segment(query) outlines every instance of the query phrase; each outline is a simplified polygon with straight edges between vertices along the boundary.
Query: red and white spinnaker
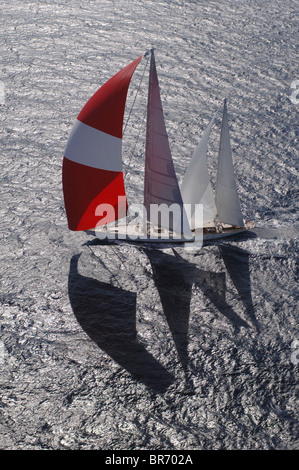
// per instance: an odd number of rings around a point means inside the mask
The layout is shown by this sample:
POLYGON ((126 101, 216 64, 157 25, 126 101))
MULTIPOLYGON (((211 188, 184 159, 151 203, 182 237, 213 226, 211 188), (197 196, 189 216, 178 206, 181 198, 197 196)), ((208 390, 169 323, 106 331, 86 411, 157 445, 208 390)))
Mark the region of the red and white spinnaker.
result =
POLYGON ((107 81, 89 100, 80 112, 72 129, 66 148, 63 161, 63 187, 64 197, 69 229, 76 231, 92 229, 101 224, 101 216, 96 216, 96 208, 101 204, 108 204, 114 208, 114 216, 109 220, 105 217, 105 224, 126 216, 127 206, 122 167, 122 145, 123 121, 128 88, 133 74, 142 57, 142 56, 128 65, 107 81))

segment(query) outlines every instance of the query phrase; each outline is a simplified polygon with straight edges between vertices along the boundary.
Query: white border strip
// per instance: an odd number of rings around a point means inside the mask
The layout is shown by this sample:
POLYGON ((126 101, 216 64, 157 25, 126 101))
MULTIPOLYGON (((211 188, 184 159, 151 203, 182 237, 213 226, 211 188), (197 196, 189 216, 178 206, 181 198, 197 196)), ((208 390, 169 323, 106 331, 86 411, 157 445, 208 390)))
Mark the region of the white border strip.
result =
POLYGON ((85 124, 77 119, 72 129, 65 151, 65 157, 74 162, 99 169, 111 171, 122 171, 122 139, 110 135, 85 124))

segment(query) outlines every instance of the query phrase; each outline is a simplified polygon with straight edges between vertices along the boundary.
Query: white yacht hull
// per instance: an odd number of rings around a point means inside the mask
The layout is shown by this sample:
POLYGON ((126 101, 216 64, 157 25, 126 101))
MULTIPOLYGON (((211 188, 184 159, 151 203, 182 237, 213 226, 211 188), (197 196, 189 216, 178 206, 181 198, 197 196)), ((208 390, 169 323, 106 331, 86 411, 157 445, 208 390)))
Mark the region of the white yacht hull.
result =
POLYGON ((211 232, 207 233, 205 230, 203 234, 199 229, 192 232, 193 237, 183 237, 179 236, 171 238, 166 233, 153 234, 149 235, 139 231, 136 226, 129 226, 108 227, 107 229, 88 231, 87 232, 94 235, 101 240, 122 242, 147 243, 172 243, 192 243, 202 239, 203 242, 211 240, 224 238, 248 231, 255 226, 253 223, 248 223, 243 227, 238 228, 236 227, 224 226, 222 232, 212 231, 216 229, 211 228, 211 232))

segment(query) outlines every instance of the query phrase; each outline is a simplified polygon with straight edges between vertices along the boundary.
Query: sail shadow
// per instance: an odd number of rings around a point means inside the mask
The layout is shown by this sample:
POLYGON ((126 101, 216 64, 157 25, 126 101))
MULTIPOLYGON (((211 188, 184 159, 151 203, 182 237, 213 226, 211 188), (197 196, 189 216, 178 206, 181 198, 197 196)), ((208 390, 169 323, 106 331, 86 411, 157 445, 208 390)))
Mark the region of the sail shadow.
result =
POLYGON ((259 330, 259 326, 255 314, 251 291, 251 287, 249 265, 249 254, 247 251, 231 245, 219 245, 219 250, 224 262, 225 266, 245 308, 247 314, 254 326, 259 330))
MULTIPOLYGON (((240 317, 226 301, 226 276, 224 272, 216 272, 200 269, 196 263, 187 263, 188 268, 185 272, 185 279, 190 283, 194 284, 201 289, 206 298, 208 298, 210 302, 214 304, 218 311, 232 323, 233 327, 237 330, 241 327, 249 327, 248 323, 240 317)), ((178 253, 174 251, 175 255, 177 259, 183 259, 178 253)))
POLYGON ((232 325, 236 331, 241 327, 249 327, 248 323, 239 316, 234 310, 227 302, 225 298, 226 288, 226 277, 225 273, 221 272, 213 272, 201 270, 198 270, 194 279, 195 284, 201 289, 204 294, 223 316, 227 318, 232 325))
POLYGON ((94 342, 116 362, 131 374, 134 379, 143 383, 156 393, 163 393, 173 381, 173 376, 150 354, 146 350, 143 345, 139 343, 136 337, 136 294, 118 287, 78 274, 78 263, 80 255, 74 255, 71 260, 70 265, 68 288, 71 306, 78 323, 90 338, 94 342))
POLYGON ((173 256, 158 250, 149 250, 145 249, 144 251, 150 261, 153 273, 153 280, 158 290, 163 310, 173 338, 180 362, 184 372, 186 384, 186 388, 191 392, 193 391, 193 383, 190 375, 188 363, 188 335, 191 297, 192 291, 192 283, 185 274, 191 266, 189 262, 180 257, 179 259, 173 256))
POLYGON ((168 323, 185 376, 186 384, 187 388, 193 390, 193 384, 190 375, 188 348, 188 335, 190 315, 190 309, 192 290, 192 286, 195 285, 200 288, 205 296, 216 308, 233 326, 236 332, 241 327, 249 327, 248 323, 240 317, 226 301, 226 274, 223 272, 214 272, 200 269, 196 263, 192 263, 186 260, 182 257, 173 249, 174 256, 155 250, 144 250, 150 261, 152 268, 154 281, 159 293, 164 314, 168 323))

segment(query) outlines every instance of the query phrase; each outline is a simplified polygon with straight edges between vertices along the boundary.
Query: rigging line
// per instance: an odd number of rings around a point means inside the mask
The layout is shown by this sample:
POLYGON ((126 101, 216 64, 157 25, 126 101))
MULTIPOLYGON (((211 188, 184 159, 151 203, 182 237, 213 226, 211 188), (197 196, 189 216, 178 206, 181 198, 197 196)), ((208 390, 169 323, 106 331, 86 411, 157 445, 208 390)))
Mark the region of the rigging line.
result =
MULTIPOLYGON (((134 274, 130 272, 126 266, 124 261, 120 255, 119 254, 117 248, 116 250, 111 243, 110 247, 112 250, 114 254, 119 260, 124 267, 128 275, 135 285, 137 287, 138 287, 138 283, 134 274)), ((99 262, 109 273, 111 277, 117 284, 119 288, 122 288, 121 284, 117 278, 117 274, 113 273, 101 259, 100 257, 96 255, 90 247, 91 246, 87 245, 93 257, 95 257, 99 262)))
POLYGON ((110 273, 111 278, 115 278, 114 279, 120 288, 121 288, 121 286, 117 278, 116 274, 113 273, 100 258, 100 257, 96 255, 90 247, 91 246, 87 245, 92 255, 93 256, 97 259, 104 268, 105 269, 110 273))
POLYGON ((145 73, 147 65, 148 63, 149 59, 148 57, 144 68, 143 73, 141 78, 136 92, 135 95, 132 105, 129 112, 128 118, 127 118, 123 132, 123 136, 124 134, 127 126, 133 109, 135 102, 141 86, 141 84, 143 80, 145 73))
POLYGON ((118 254, 118 250, 115 250, 113 246, 111 246, 112 249, 114 253, 118 258, 128 274, 128 275, 135 285, 137 287, 138 287, 138 283, 136 281, 136 276, 128 270, 124 261, 122 257, 118 254))
MULTIPOLYGON (((130 110, 128 118, 127 118, 123 133, 124 134, 135 103, 138 94, 141 86, 149 60, 148 56, 147 59, 143 72, 141 79, 134 98, 133 103, 130 110)), ((126 165, 127 169, 130 166, 132 159, 134 153, 140 136, 142 126, 144 122, 146 113, 146 108, 140 125, 139 130, 135 144, 130 156, 129 161, 126 165)), ((127 170, 125 170, 124 173, 124 179, 126 179, 127 174, 127 170)))
MULTIPOLYGON (((116 256, 117 256, 125 270, 128 274, 129 278, 132 280, 138 290, 139 285, 139 281, 137 276, 127 268, 126 263, 126 258, 121 256, 116 248, 112 245, 111 246, 112 250, 116 256)), ((142 247, 137 247, 133 245, 133 249, 134 248, 141 253, 145 253, 146 251, 147 250, 142 247)), ((147 276, 147 272, 146 270, 140 261, 141 260, 137 257, 136 259, 139 264, 147 276)))
MULTIPOLYGON (((142 126, 144 122, 146 113, 147 113, 147 109, 145 109, 141 124, 140 125, 138 134, 132 151, 128 162, 126 165, 126 167, 130 167, 130 166, 132 159, 133 156, 135 152, 136 147, 138 143, 142 127, 142 126)), ((125 171, 125 178, 127 174, 127 171, 125 171)))

